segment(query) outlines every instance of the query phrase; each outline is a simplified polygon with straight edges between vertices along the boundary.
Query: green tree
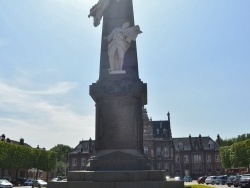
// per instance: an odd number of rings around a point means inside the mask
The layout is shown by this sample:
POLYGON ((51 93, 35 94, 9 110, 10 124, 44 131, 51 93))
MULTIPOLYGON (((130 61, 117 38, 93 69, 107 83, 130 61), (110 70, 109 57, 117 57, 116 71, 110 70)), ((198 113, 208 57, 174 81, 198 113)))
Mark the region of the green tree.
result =
POLYGON ((238 142, 232 145, 231 148, 231 161, 233 165, 233 166, 238 167, 248 167, 248 166, 250 163, 250 139, 240 142, 238 142))
POLYGON ((250 139, 250 135, 249 133, 247 134, 237 135, 239 136, 235 138, 225 139, 221 139, 220 137, 220 146, 230 146, 235 143, 243 141, 250 139))
POLYGON ((7 148, 8 150, 6 143, 2 141, 0 141, 0 168, 2 171, 1 175, 2 174, 3 175, 4 170, 7 169, 7 158, 8 160, 7 152, 7 148))
POLYGON ((52 151, 47 151, 44 160, 45 164, 44 162, 43 170, 47 172, 47 182, 48 180, 49 172, 55 169, 56 165, 57 157, 57 153, 52 151))
POLYGON ((65 171, 67 167, 67 162, 68 154, 74 149, 69 146, 61 144, 58 144, 58 145, 50 149, 50 151, 56 152, 57 154, 57 160, 56 167, 57 175, 66 175, 65 172, 65 171))
POLYGON ((63 162, 65 162, 68 156, 68 153, 72 151, 74 149, 69 146, 61 144, 58 144, 58 145, 50 149, 50 151, 53 151, 57 153, 57 160, 63 162))
POLYGON ((230 156, 231 152, 231 150, 230 146, 226 146, 224 147, 220 147, 220 155, 221 161, 223 168, 231 168, 232 165, 230 156))

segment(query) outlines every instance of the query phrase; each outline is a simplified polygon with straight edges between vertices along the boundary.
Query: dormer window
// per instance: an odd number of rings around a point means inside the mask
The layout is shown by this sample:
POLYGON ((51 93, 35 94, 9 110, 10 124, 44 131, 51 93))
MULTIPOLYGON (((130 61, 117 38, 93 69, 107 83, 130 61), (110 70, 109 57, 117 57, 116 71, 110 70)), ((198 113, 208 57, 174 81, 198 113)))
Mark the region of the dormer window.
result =
POLYGON ((178 146, 179 150, 183 150, 184 148, 183 143, 179 143, 178 146))
POLYGON ((156 128, 158 129, 156 130, 158 135, 160 132, 159 128, 156 128))
POLYGON ((208 144, 209 149, 214 149, 214 143, 210 140, 208 144))

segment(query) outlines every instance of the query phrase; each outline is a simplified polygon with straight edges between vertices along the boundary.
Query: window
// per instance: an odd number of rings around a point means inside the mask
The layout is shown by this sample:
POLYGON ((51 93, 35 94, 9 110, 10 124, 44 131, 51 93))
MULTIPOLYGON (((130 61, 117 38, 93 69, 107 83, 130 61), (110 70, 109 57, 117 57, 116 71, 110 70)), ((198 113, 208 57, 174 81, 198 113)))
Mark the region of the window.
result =
POLYGON ((220 162, 220 158, 219 154, 216 154, 215 156, 215 160, 216 162, 220 162))
POLYGON ((144 147, 144 153, 147 157, 148 155, 148 147, 144 147))
POLYGON ((159 161, 157 164, 157 169, 160 170, 161 170, 161 163, 159 161))
POLYGON ((161 148, 159 147, 157 147, 156 153, 157 157, 160 156, 161 156, 161 148))
POLYGON ((176 157, 176 162, 178 162, 179 164, 180 160, 180 159, 178 155, 176 157))
POLYGON ((81 166, 86 166, 86 158, 81 158, 81 166))
POLYGON ((197 155, 199 154, 193 156, 194 158, 194 163, 200 163, 201 161, 201 155, 197 155))
POLYGON ((166 161, 164 169, 165 168, 167 171, 169 169, 168 164, 166 161))
POLYGON ((178 146, 179 150, 183 150, 184 149, 183 144, 184 143, 179 143, 178 146))
POLYGON ((154 150, 152 148, 151 153, 151 157, 154 157, 154 150))
POLYGON ((206 155, 206 162, 211 162, 211 155, 206 155))
POLYGON ((221 167, 218 163, 218 165, 215 165, 216 172, 217 171, 221 171, 221 167))
POLYGON ((164 154, 164 157, 168 157, 168 148, 166 147, 164 147, 164 152, 163 150, 164 154))
POLYGON ((200 174, 202 171, 202 165, 200 164, 195 164, 194 167, 194 172, 200 174))
POLYGON ((207 172, 212 172, 212 165, 211 164, 207 164, 206 167, 207 172))
POLYGON ((82 153, 83 151, 83 147, 79 147, 78 149, 79 150, 77 151, 82 153))
POLYGON ((208 144, 208 146, 210 149, 214 149, 214 145, 213 141, 210 140, 208 144))
POLYGON ((156 131, 157 131, 157 134, 159 134, 159 130, 160 131, 158 127, 156 131))
POLYGON ((78 159, 74 158, 72 160, 72 166, 77 166, 77 160, 78 159))
POLYGON ((189 163, 189 159, 188 155, 184 155, 184 163, 189 163))

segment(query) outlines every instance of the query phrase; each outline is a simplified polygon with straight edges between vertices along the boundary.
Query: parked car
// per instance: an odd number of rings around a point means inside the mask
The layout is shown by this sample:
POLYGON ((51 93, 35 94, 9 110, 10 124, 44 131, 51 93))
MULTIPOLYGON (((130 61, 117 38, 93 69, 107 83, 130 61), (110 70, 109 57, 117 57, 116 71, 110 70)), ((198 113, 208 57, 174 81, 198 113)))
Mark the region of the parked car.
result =
POLYGON ((238 187, 239 186, 239 182, 241 177, 241 175, 237 175, 234 180, 233 183, 234 187, 238 187))
POLYGON ((243 174, 240 179, 239 182, 239 186, 242 188, 250 188, 250 174, 243 174))
POLYGON ((216 176, 208 176, 205 181, 205 182, 207 185, 210 184, 214 185, 217 178, 216 176))
POLYGON ((59 178, 54 178, 50 181, 55 182, 60 181, 59 178))
POLYGON ((16 178, 18 179, 13 179, 11 182, 12 184, 16 186, 23 185, 26 180, 27 182, 27 179, 25 178, 16 178))
POLYGON ((27 179, 29 180, 25 181, 23 185, 26 186, 31 186, 34 180, 35 179, 27 179))
POLYGON ((207 177, 208 176, 202 176, 198 178, 197 181, 198 184, 204 184, 207 177))
POLYGON ((42 187, 47 187, 47 182, 46 182, 42 180, 34 180, 32 184, 32 188, 37 187, 41 188, 42 187))
POLYGON ((235 176, 229 176, 226 183, 228 187, 231 187, 233 185, 234 179, 237 177, 235 176))
POLYGON ((13 188, 13 184, 8 181, 9 180, 4 179, 0 179, 0 187, 3 188, 13 188))
POLYGON ((215 181, 215 182, 218 186, 220 184, 225 185, 227 181, 227 176, 225 175, 221 176, 217 176, 216 180, 215 181))
POLYGON ((189 176, 184 176, 183 181, 186 182, 192 182, 192 178, 189 176))

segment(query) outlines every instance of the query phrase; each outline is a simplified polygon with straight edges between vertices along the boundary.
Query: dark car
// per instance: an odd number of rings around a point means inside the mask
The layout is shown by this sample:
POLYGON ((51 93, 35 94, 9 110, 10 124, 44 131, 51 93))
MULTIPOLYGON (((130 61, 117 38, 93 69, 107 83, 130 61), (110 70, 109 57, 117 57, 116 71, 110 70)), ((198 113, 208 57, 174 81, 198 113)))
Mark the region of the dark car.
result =
POLYGON ((208 176, 202 176, 198 178, 197 181, 198 184, 204 184, 207 177, 208 176))
POLYGON ((228 186, 229 187, 231 187, 233 185, 234 179, 237 177, 235 176, 229 176, 226 183, 228 186))
POLYGON ((239 182, 239 186, 242 188, 250 188, 250 174, 243 174, 240 179, 239 182))
POLYGON ((233 183, 234 187, 238 187, 239 186, 239 182, 241 177, 241 175, 237 175, 234 180, 233 183))
POLYGON ((18 178, 10 182, 12 183, 12 184, 16 186, 20 185, 24 185, 24 182, 28 180, 25 178, 18 178))

